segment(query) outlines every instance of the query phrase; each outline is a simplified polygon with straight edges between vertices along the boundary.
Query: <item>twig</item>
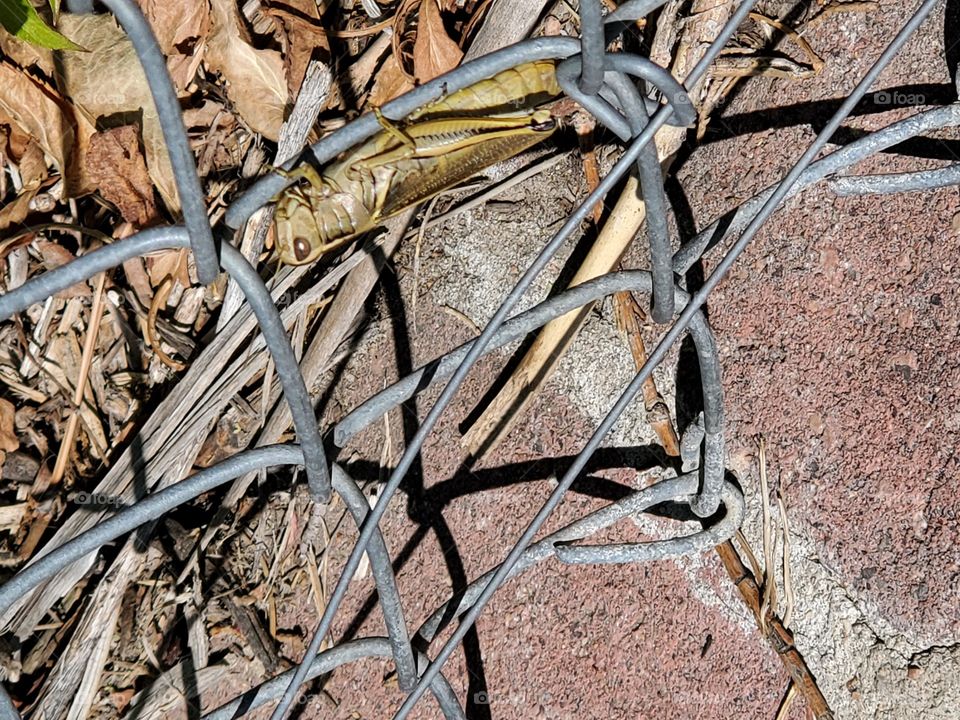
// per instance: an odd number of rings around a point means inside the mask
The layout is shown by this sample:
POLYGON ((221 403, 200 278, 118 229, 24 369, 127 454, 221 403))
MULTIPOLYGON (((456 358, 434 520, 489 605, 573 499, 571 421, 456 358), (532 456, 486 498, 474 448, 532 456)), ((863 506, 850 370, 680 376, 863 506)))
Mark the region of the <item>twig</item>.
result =
POLYGON ((70 415, 58 453, 54 468, 51 475, 50 484, 58 484, 63 477, 73 444, 80 416, 80 406, 83 401, 87 381, 92 361, 104 308, 104 293, 107 276, 106 272, 101 272, 97 279, 90 319, 85 338, 80 367, 73 398, 74 411, 70 415))
POLYGON ((777 611, 777 603, 775 573, 773 556, 772 527, 770 514, 769 489, 766 468, 765 438, 761 435, 758 440, 761 490, 762 524, 762 534, 764 565, 764 570, 762 578, 763 596, 760 615, 761 631, 766 631, 764 624, 768 615, 775 615, 777 611))
POLYGON ((154 351, 160 361, 175 372, 180 372, 186 368, 185 364, 170 357, 161 349, 161 342, 156 333, 156 323, 159 310, 166 302, 174 283, 174 278, 168 274, 163 279, 154 296, 149 309, 146 326, 147 342, 154 351))
POLYGON ((795 600, 790 565, 790 551, 789 528, 785 504, 782 495, 778 492, 778 505, 782 523, 783 543, 783 556, 782 560, 783 570, 783 581, 786 604, 786 608, 783 617, 783 622, 785 626, 790 627, 795 604, 795 600))
POLYGON ((439 307, 440 310, 452 316, 467 328, 472 334, 476 336, 480 335, 481 330, 473 320, 469 318, 466 314, 459 310, 448 305, 444 304, 439 307))
POLYGON ((796 696, 796 685, 791 681, 788 685, 787 690, 776 715, 775 720, 785 720, 788 718, 790 709, 796 696))
POLYGON ((420 269, 420 265, 422 245, 427 227, 427 223, 435 208, 440 196, 438 195, 429 202, 425 210, 422 222, 420 224, 416 236, 416 241, 414 250, 413 267, 413 285, 411 293, 411 323, 415 331, 417 327, 417 312, 419 292, 420 269))
MULTIPOLYGON (((571 312, 552 321, 542 328, 532 346, 499 393, 463 437, 462 442, 472 456, 477 457, 493 448, 513 426, 534 398, 537 391, 550 376, 553 369, 576 335, 592 305, 571 312)), ((615 268, 646 217, 646 207, 638 191, 638 182, 632 175, 626 183, 614 209, 570 284, 574 286, 610 271, 615 268)))
POLYGON ((825 63, 813 49, 809 42, 805 39, 795 30, 787 26, 778 20, 766 16, 760 13, 750 13, 749 17, 757 21, 766 24, 781 32, 787 38, 793 41, 807 57, 814 72, 814 74, 818 74, 824 69, 825 63))
POLYGON ((741 561, 732 543, 728 541, 717 547, 717 551, 729 575, 740 593, 742 598, 754 616, 764 636, 784 665, 797 689, 804 697, 817 720, 833 720, 834 716, 820 690, 802 655, 794 646, 792 633, 786 629, 780 619, 771 614, 761 624, 761 592, 754 577, 741 561))
MULTIPOLYGON (((671 457, 678 457, 680 453, 679 441, 667 405, 658 390, 652 374, 643 385, 642 390, 647 421, 654 429, 667 455, 671 457)), ((618 327, 626 336, 636 368, 641 369, 646 361, 647 355, 641 331, 642 308, 630 292, 622 292, 614 295, 613 304, 618 327)))

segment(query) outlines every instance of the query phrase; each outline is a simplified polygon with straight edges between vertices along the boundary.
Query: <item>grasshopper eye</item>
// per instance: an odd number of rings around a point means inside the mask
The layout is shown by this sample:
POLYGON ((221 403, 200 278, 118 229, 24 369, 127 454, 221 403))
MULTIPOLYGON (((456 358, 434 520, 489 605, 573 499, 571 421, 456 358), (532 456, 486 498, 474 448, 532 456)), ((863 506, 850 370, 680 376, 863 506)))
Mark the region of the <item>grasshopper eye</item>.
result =
POLYGON ((309 257, 312 248, 308 240, 303 237, 296 237, 293 242, 293 249, 295 258, 299 261, 303 262, 309 257))
POLYGON ((531 119, 531 129, 535 131, 542 132, 554 130, 556 126, 556 121, 552 117, 545 120, 531 119))

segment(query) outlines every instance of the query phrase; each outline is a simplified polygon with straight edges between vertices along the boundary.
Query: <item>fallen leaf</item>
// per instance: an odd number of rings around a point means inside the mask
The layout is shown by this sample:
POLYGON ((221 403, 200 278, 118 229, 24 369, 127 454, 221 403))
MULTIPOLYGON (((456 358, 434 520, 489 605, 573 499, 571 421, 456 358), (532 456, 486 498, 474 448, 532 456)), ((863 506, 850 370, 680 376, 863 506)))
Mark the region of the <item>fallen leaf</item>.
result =
MULTIPOLYGON (((60 392, 63 387, 75 388, 82 363, 82 351, 75 331, 71 328, 66 332, 53 334, 48 342, 41 359, 45 373, 40 376, 51 378, 41 382, 41 386, 50 388, 52 392, 60 392)), ((84 457, 88 462, 90 457, 102 459, 107 448, 109 447, 90 383, 86 383, 83 396, 85 400, 79 404, 80 420, 78 438, 82 440, 84 436, 89 443, 84 457)))
MULTIPOLYGON (((0 209, 0 231, 5 230, 11 226, 22 222, 31 211, 31 203, 37 193, 37 189, 30 191, 24 191, 13 200, 5 204, 0 209)), ((4 242, 2 245, 3 255, 5 255, 8 248, 4 242)))
POLYGON ((183 92, 193 80, 205 47, 205 40, 210 31, 209 3, 204 0, 137 0, 155 35, 163 53, 167 56, 167 66, 178 92, 183 92))
POLYGON ((16 37, 0 27, 0 53, 22 68, 26 69, 36 65, 45 76, 52 77, 54 68, 52 51, 46 48, 38 47, 16 37))
POLYGON ((0 231, 23 221, 33 209, 33 201, 40 189, 43 182, 47 177, 47 169, 43 151, 38 143, 28 138, 26 146, 20 153, 17 163, 22 185, 22 189, 16 198, 0 207, 0 231))
POLYGON ((236 5, 235 0, 212 0, 212 31, 207 43, 205 61, 209 68, 222 76, 227 84, 227 94, 241 118, 255 131, 274 141, 278 140, 286 109, 288 95, 283 60, 277 51, 255 49, 246 39, 236 5))
POLYGON ((86 161, 89 174, 104 198, 117 205, 123 218, 139 228, 150 224, 157 216, 157 209, 154 200, 154 189, 139 147, 137 130, 135 126, 124 126, 95 134, 92 138, 86 161))
POLYGON ((123 262, 122 266, 127 284, 132 288, 138 300, 143 308, 149 308, 151 304, 153 296, 153 292, 149 277, 144 266, 144 258, 140 257, 134 257, 123 262))
POLYGON ((272 2, 269 7, 263 7, 264 12, 273 18, 282 30, 282 54, 287 82, 288 97, 295 97, 304 79, 309 62, 314 57, 323 62, 328 62, 330 58, 330 45, 320 17, 317 0, 287 0, 282 4, 272 2))
POLYGON ((31 142, 26 148, 19 161, 18 166, 22 185, 24 189, 34 191, 40 188, 41 184, 47 177, 47 168, 43 151, 37 142, 31 142))
POLYGON ((418 83, 426 82, 458 66, 463 57, 463 52, 447 33, 440 10, 435 0, 424 0, 420 7, 419 20, 416 39, 413 50, 414 73, 418 83))
POLYGON ((15 409, 14 405, 6 399, 0 398, 0 450, 7 452, 15 452, 19 447, 19 441, 14 431, 15 409))
POLYGON ((143 147, 150 176, 168 208, 173 212, 178 212, 180 207, 173 174, 156 111, 144 73, 131 43, 109 14, 93 15, 78 15, 62 14, 58 26, 91 52, 85 53, 60 53, 58 79, 61 89, 77 106, 95 120, 126 114, 141 122, 143 147))
POLYGON ((189 41, 205 37, 209 29, 209 4, 204 0, 137 0, 153 31, 163 53, 168 56, 182 53, 182 45, 189 41))
POLYGON ((168 275, 179 281, 182 287, 186 288, 191 286, 188 272, 186 248, 167 250, 147 258, 147 264, 151 285, 155 288, 159 286, 168 275))
POLYGON ((407 78, 394 54, 390 54, 384 62, 377 74, 373 87, 367 100, 367 106, 379 107, 403 93, 413 89, 413 83, 407 78))
POLYGON ((51 157, 64 178, 66 197, 74 197, 90 191, 92 183, 82 174, 82 160, 89 138, 93 132, 93 126, 52 88, 35 79, 20 69, 6 62, 0 62, 0 111, 7 116, 25 133, 38 143, 45 153, 51 157))
POLYGON ((2 143, 0 149, 7 157, 18 164, 31 145, 36 143, 27 133, 22 130, 15 120, 8 115, 0 107, 0 134, 2 134, 2 143))
MULTIPOLYGON (((56 243, 45 240, 37 240, 35 245, 40 253, 45 269, 52 270, 71 262, 76 258, 69 250, 56 243)), ((85 282, 81 281, 57 293, 54 297, 66 299, 89 296, 92 294, 90 288, 85 282)))

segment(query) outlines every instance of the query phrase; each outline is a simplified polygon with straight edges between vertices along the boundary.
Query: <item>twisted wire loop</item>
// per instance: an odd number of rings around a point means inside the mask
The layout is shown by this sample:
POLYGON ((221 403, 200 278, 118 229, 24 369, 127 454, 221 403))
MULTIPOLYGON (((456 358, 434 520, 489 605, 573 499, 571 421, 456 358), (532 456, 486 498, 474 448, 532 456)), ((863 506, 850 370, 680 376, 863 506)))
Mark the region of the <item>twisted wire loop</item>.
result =
MULTIPOLYGON (((428 690, 446 718, 466 717, 441 669, 501 584, 550 556, 568 564, 642 562, 702 552, 731 537, 745 514, 743 495, 725 474, 721 375, 716 344, 701 308, 713 290, 778 205, 802 188, 837 173, 886 148, 932 129, 960 125, 960 105, 934 109, 895 123, 813 162, 818 154, 906 40, 931 12, 937 0, 925 0, 873 67, 844 102, 786 177, 702 231, 671 255, 666 222, 667 207, 659 161, 651 141, 663 125, 691 126, 697 115, 686 91, 699 81, 756 2, 743 0, 681 86, 666 70, 637 55, 606 52, 606 44, 632 22, 659 8, 666 0, 628 0, 604 18, 598 0, 581 1, 582 38, 541 38, 525 41, 473 61, 386 104, 381 111, 397 121, 427 103, 521 63, 541 59, 560 59, 556 72, 561 87, 628 145, 622 157, 550 240, 506 297, 480 335, 361 403, 333 428, 333 442, 340 447, 385 413, 434 383, 447 382, 372 506, 342 467, 327 463, 310 399, 282 322, 259 275, 228 240, 254 212, 290 182, 276 173, 265 176, 228 207, 218 255, 170 78, 153 35, 132 0, 104 0, 130 36, 147 75, 170 152, 184 215, 184 225, 146 230, 85 255, 0 296, 0 320, 127 259, 167 248, 191 247, 201 282, 210 282, 221 268, 236 279, 260 324, 266 345, 275 360, 300 443, 250 449, 141 499, 32 562, 0 588, 0 613, 47 578, 141 525, 241 475, 272 466, 304 465, 313 497, 324 503, 334 491, 342 498, 360 532, 300 664, 208 714, 206 718, 233 718, 274 700, 273 719, 287 716, 302 684, 341 665, 368 657, 390 657, 396 665, 400 688, 408 694, 394 717, 403 719, 428 690), (464 593, 436 610, 410 639, 390 557, 378 524, 430 432, 475 363, 485 353, 519 339, 550 320, 623 289, 651 296, 653 320, 671 325, 502 562, 471 583, 464 593), (656 367, 684 332, 689 333, 698 354, 703 402, 702 438, 689 434, 701 455, 698 470, 636 490, 535 543, 534 537, 656 367), (651 270, 612 273, 574 287, 511 318, 512 311, 534 280, 609 191, 635 166, 647 212, 646 238, 651 250, 651 270), (369 557, 388 636, 360 638, 319 651, 364 553, 369 557), (635 513, 648 511, 699 520, 704 528, 692 534, 640 543, 591 545, 590 537, 635 513), (699 291, 689 296, 674 281, 712 248, 730 239, 733 243, 699 291), (459 625, 431 660, 423 651, 454 617, 459 625), (665 104, 651 100, 631 78, 639 78, 658 91, 665 104)), ((957 177, 955 167, 896 176, 831 179, 837 193, 892 192, 939 187, 957 177)), ((380 130, 375 116, 367 114, 320 141, 304 152, 321 165, 380 130)), ((7 692, 0 685, 0 720, 20 718, 7 692)), ((70 7, 89 8, 87 0, 70 0, 70 7)))

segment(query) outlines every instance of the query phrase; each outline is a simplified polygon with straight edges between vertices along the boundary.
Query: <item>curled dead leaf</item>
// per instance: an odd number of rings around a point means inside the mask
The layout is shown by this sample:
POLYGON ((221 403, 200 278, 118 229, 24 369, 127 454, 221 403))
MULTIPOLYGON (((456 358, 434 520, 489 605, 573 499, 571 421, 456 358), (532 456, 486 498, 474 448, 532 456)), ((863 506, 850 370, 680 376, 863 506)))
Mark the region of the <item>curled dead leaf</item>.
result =
MULTIPOLYGON (((37 194, 37 190, 25 190, 13 200, 0 207, 0 231, 5 230, 11 226, 22 222, 31 211, 31 204, 37 194)), ((4 256, 8 248, 5 241, 0 247, 0 257, 4 256)))
POLYGON ((9 117, 21 131, 30 136, 55 163, 64 178, 65 197, 74 197, 90 191, 92 185, 83 172, 82 158, 93 130, 92 124, 72 107, 55 89, 47 86, 8 62, 0 62, 0 113, 9 117))
POLYGON ((272 3, 262 9, 266 14, 275 19, 280 28, 285 74, 287 79, 288 97, 296 97, 305 76, 309 62, 314 57, 324 62, 330 62, 330 44, 320 16, 317 0, 286 0, 283 4, 272 3))
POLYGON ((167 250, 147 257, 147 263, 151 286, 156 287, 161 285, 166 277, 170 277, 180 282, 181 286, 185 288, 191 285, 188 270, 187 251, 181 248, 167 250))
POLYGON ((209 3, 204 0, 137 0, 155 35, 163 53, 167 56, 167 66, 178 92, 184 92, 194 78, 204 51, 205 41, 210 29, 210 16, 209 3))
POLYGON ((260 50, 253 47, 247 40, 234 0, 212 0, 212 31, 207 43, 206 64, 224 78, 227 84, 227 94, 241 118, 254 130, 275 141, 279 138, 279 134, 286 110, 288 94, 283 61, 279 53, 272 50, 260 50))
POLYGON ((137 227, 144 227, 157 218, 157 209, 154 200, 154 189, 143 157, 139 148, 138 134, 136 126, 124 126, 95 134, 92 138, 87 156, 87 170, 103 197, 117 206, 123 218, 137 227))
POLYGON ((193 40, 204 38, 209 30, 209 4, 203 0, 137 0, 154 33, 163 53, 168 56, 180 54, 183 44, 193 40))
POLYGON ((19 161, 19 171, 22 185, 24 189, 34 191, 40 188, 41 184, 47 177, 47 168, 43 151, 38 143, 32 141, 26 148, 19 161))
POLYGON ((58 81, 63 92, 94 121, 107 118, 117 125, 116 116, 121 116, 121 125, 126 118, 140 123, 144 151, 150 176, 168 208, 175 213, 180 207, 173 174, 156 111, 142 67, 129 40, 110 15, 78 15, 62 14, 58 27, 90 52, 84 53, 60 53, 58 81))
MULTIPOLYGON (((43 182, 47 177, 47 169, 44 153, 37 142, 27 138, 27 143, 22 149, 18 149, 18 155, 10 157, 17 163, 22 186, 20 193, 11 201, 0 207, 0 231, 5 230, 12 225, 20 223, 35 209, 34 200, 43 182)), ((0 125, 4 119, 0 116, 0 125)))
POLYGON ((32 44, 13 35, 0 26, 0 54, 8 58, 15 64, 22 68, 29 68, 35 65, 48 77, 53 76, 53 55, 51 50, 32 44))
POLYGON ((367 105, 378 107, 407 91, 411 90, 414 86, 403 71, 395 55, 391 54, 384 62, 377 74, 373 87, 367 100, 367 105))

